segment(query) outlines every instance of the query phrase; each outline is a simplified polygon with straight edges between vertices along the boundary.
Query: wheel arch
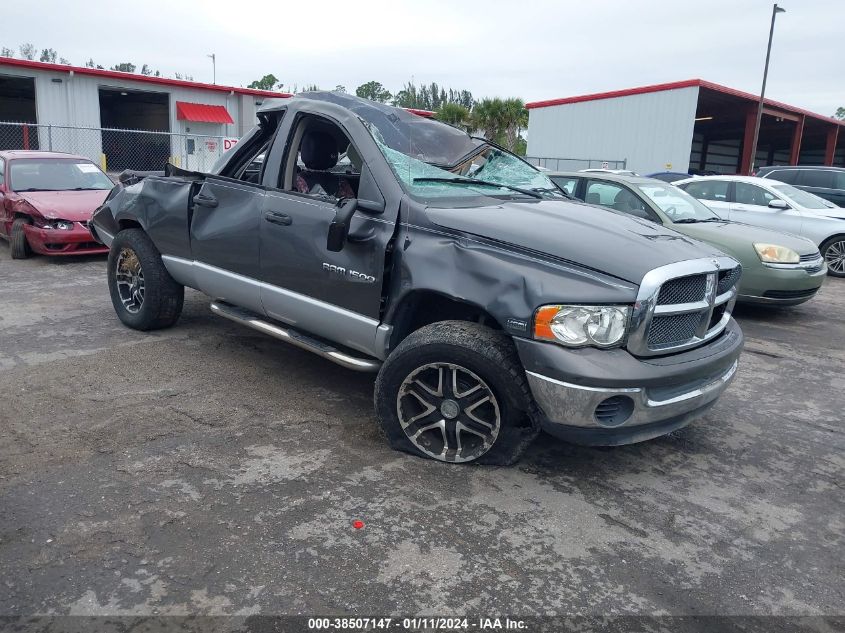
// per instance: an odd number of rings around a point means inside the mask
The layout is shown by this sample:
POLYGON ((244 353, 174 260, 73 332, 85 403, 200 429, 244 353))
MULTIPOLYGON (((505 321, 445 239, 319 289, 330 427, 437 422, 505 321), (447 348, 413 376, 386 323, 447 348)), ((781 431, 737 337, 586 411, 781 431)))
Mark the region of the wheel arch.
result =
POLYGON ((408 292, 402 297, 393 312, 393 329, 390 341, 390 350, 394 348, 412 333, 427 325, 442 321, 465 321, 479 323, 495 330, 503 330, 498 320, 486 309, 476 303, 454 298, 433 289, 417 289, 408 292))

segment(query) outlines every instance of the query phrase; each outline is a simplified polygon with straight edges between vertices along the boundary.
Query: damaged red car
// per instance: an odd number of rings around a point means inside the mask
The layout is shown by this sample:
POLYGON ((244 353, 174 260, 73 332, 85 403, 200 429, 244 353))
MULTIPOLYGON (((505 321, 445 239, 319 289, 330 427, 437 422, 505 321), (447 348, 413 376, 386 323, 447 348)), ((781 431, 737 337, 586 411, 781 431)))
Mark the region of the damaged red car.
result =
POLYGON ((113 182, 94 162, 82 156, 52 152, 15 150, 11 151, 0 151, 0 236, 9 241, 12 259, 23 259, 34 253, 46 255, 73 255, 105 253, 109 250, 94 240, 88 227, 93 211, 101 205, 113 186, 113 182))

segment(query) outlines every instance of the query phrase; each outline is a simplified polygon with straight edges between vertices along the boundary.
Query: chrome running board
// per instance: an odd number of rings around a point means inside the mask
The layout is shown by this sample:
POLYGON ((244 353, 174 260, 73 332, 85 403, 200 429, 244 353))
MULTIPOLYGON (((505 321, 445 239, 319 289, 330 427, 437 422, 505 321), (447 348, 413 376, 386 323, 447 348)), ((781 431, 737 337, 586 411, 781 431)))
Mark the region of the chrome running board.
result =
POLYGON ((220 301, 213 301, 210 306, 213 313, 318 355, 348 369, 364 372, 377 372, 381 365, 381 361, 369 358, 361 358, 342 352, 328 344, 291 328, 286 327, 264 320, 254 313, 230 304, 220 301))

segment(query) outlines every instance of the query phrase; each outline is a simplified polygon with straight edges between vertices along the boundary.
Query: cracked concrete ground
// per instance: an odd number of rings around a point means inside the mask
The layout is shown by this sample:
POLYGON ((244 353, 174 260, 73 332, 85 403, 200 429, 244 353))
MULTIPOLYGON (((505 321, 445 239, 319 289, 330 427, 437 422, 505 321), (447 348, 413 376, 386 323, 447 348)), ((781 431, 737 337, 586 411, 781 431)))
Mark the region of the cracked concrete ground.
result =
POLYGON ((842 614, 844 602, 843 421, 845 397, 845 280, 829 279, 817 299, 791 310, 745 309, 737 314, 748 340, 736 382, 706 417, 681 432, 647 443, 615 449, 580 448, 542 436, 522 462, 513 468, 451 467, 390 451, 378 434, 372 411, 373 377, 349 372, 311 355, 211 315, 205 297, 189 291, 181 321, 172 329, 145 335, 122 327, 114 314, 105 285, 104 258, 11 261, 6 243, 0 245, 0 614, 516 614, 842 614))

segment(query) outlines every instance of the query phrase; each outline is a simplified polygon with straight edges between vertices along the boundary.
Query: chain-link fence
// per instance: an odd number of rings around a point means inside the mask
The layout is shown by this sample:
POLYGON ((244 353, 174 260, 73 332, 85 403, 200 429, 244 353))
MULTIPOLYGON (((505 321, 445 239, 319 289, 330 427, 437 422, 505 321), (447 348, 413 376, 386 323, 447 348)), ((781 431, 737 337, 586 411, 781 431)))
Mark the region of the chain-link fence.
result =
POLYGON ((615 169, 627 169, 627 159, 618 160, 596 159, 572 158, 536 157, 526 156, 525 159, 533 165, 554 171, 571 171, 592 168, 615 169))
POLYGON ((161 170, 168 161, 180 167, 194 171, 209 171, 220 156, 236 140, 220 136, 132 130, 37 124, 14 122, 0 122, 0 150, 22 149, 63 152, 85 156, 99 165, 112 176, 126 169, 145 171, 161 170))

